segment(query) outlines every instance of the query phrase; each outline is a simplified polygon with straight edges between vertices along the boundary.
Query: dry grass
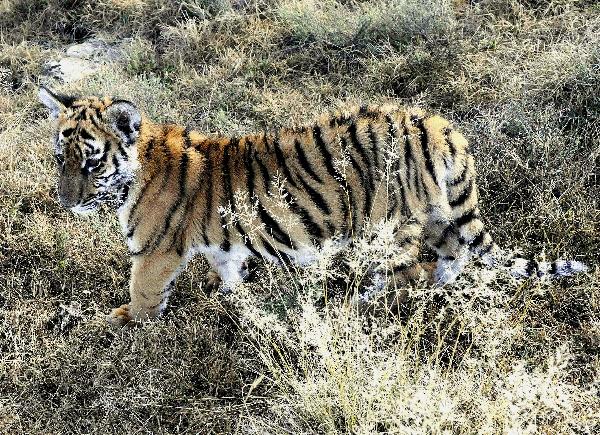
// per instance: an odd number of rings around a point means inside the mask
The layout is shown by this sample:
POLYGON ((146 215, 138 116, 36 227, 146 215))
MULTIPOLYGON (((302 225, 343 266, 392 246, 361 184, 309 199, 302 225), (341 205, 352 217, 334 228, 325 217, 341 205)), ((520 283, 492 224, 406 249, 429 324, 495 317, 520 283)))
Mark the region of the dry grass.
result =
POLYGON ((600 302, 598 260, 600 245, 600 93, 600 8, 594 0, 372 1, 250 0, 149 0, 47 1, 0 0, 0 433, 109 433, 126 430, 145 433, 591 433, 600 432, 600 302), (536 255, 575 257, 592 265, 590 274, 561 282, 515 282, 501 274, 472 267, 456 285, 440 293, 416 284, 408 303, 386 312, 380 303, 361 313, 353 299, 368 265, 390 252, 385 228, 375 244, 345 252, 350 266, 340 267, 332 246, 311 269, 280 269, 261 264, 253 280, 228 297, 203 294, 201 281, 207 265, 197 258, 181 276, 165 318, 131 332, 111 331, 103 321, 104 314, 127 299, 128 259, 114 215, 108 209, 86 219, 65 212, 56 201, 54 168, 49 145, 51 126, 35 95, 44 60, 56 57, 64 45, 94 35, 120 44, 125 56, 94 76, 62 87, 64 91, 117 95, 135 101, 153 120, 173 120, 204 130, 238 133, 309 120, 320 112, 355 101, 394 101, 425 106, 452 119, 469 136, 476 154, 484 218, 500 244, 536 255))

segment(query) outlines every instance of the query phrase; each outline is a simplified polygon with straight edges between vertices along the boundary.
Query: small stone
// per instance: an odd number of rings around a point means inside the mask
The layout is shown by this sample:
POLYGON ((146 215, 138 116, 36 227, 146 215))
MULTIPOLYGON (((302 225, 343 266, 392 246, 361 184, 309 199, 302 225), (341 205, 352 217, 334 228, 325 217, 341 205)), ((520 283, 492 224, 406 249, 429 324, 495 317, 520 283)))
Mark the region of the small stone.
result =
POLYGON ((45 75, 48 77, 57 79, 65 83, 67 83, 79 80, 96 72, 99 68, 98 64, 88 60, 71 57, 66 57, 56 61, 47 62, 45 70, 45 75))
POLYGON ((115 60, 118 56, 118 50, 108 44, 104 41, 96 39, 91 39, 82 43, 70 46, 66 51, 66 57, 73 57, 90 60, 96 58, 102 58, 105 60, 115 60))
POLYGON ((119 60, 121 52, 117 47, 111 45, 104 41, 96 39, 91 39, 84 42, 68 47, 65 52, 65 57, 55 61, 50 61, 45 64, 43 76, 46 78, 57 80, 63 83, 67 83, 79 80, 95 73, 100 69, 101 65, 119 60))

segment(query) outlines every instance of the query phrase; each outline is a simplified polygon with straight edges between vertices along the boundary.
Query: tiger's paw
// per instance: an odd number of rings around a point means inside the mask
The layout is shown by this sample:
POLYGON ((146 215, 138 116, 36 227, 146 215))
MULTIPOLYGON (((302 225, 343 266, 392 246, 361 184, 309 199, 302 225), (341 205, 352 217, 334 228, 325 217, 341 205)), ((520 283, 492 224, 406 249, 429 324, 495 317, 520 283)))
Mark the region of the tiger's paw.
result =
POLYGON ((204 287, 207 294, 211 294, 212 293, 219 288, 222 282, 221 278, 217 272, 213 270, 209 270, 206 276, 204 287))
POLYGON ((109 315, 107 316, 107 320, 110 325, 116 328, 129 328, 135 326, 135 322, 131 314, 129 304, 124 304, 117 308, 113 309, 109 315))

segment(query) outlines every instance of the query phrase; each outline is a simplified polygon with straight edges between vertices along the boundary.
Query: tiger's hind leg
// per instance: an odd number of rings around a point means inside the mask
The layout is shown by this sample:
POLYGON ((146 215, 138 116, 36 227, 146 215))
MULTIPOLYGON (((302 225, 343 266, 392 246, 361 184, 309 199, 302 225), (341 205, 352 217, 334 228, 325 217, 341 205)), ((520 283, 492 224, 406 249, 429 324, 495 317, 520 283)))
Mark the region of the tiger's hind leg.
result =
MULTIPOLYGON (((219 270, 216 266, 212 266, 207 273, 204 285, 205 290, 209 294, 216 290, 220 288, 223 283, 219 270)), ((230 285, 233 285, 246 279, 250 272, 251 265, 248 261, 244 261, 241 266, 238 275, 240 276, 235 276, 233 280, 230 280, 230 285)), ((230 288, 226 286, 223 287, 227 292, 230 288)), ((214 265, 214 260, 209 262, 214 265)))
POLYGON ((436 251, 438 258, 436 269, 433 278, 434 285, 441 286, 454 281, 475 254, 485 261, 493 262, 497 248, 491 237, 485 230, 483 222, 479 218, 479 209, 475 207, 467 212, 453 210, 451 219, 439 220, 429 224, 427 231, 428 235, 426 239, 427 244, 436 251))
POLYGON ((436 267, 431 280, 433 285, 440 286, 453 282, 460 273, 471 258, 472 254, 469 248, 469 243, 473 238, 471 235, 473 228, 465 228, 454 220, 452 216, 452 212, 446 213, 436 210, 437 212, 431 214, 425 230, 426 236, 425 241, 436 253, 438 257, 436 267))
POLYGON ((417 261, 420 245, 420 237, 423 226, 419 223, 410 223, 412 224, 401 225, 397 230, 395 236, 396 241, 400 248, 400 253, 395 255, 391 258, 384 260, 384 263, 377 267, 372 278, 374 284, 361 298, 366 301, 375 293, 379 292, 387 285, 388 290, 394 290, 394 295, 395 303, 401 302, 405 300, 408 294, 406 287, 411 281, 417 280, 423 275, 423 269, 417 261))
POLYGON ((108 317, 108 321, 115 326, 124 326, 133 321, 142 321, 158 317, 165 307, 171 290, 171 283, 176 277, 185 259, 174 251, 169 251, 165 253, 156 251, 147 255, 133 256, 130 283, 130 294, 131 302, 113 310, 108 317))
POLYGON ((229 251, 225 251, 218 249, 206 250, 204 253, 211 267, 207 275, 206 284, 206 288, 209 292, 218 288, 220 288, 226 293, 232 290, 235 286, 243 281, 247 275, 247 259, 250 254, 247 248, 243 247, 232 247, 229 251))

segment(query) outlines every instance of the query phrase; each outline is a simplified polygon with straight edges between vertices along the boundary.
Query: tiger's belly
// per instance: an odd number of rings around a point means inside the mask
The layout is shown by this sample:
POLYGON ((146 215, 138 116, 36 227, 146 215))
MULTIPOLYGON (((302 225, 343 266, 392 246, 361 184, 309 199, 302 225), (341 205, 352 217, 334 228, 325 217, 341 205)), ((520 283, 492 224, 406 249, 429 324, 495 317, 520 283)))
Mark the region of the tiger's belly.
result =
MULTIPOLYGON (((219 275, 225 287, 231 288, 237 283, 241 282, 247 276, 246 263, 247 258, 254 255, 244 244, 232 244, 227 251, 218 246, 209 246, 203 245, 194 247, 193 254, 201 254, 206 257, 210 265, 219 275)), ((278 251, 278 257, 265 250, 258 249, 260 256, 265 259, 274 263, 281 264, 287 262, 292 262, 299 265, 306 265, 316 261, 319 250, 313 246, 302 246, 295 250, 287 249, 278 251)), ((342 242, 337 241, 334 243, 347 243, 346 241, 342 242)))

